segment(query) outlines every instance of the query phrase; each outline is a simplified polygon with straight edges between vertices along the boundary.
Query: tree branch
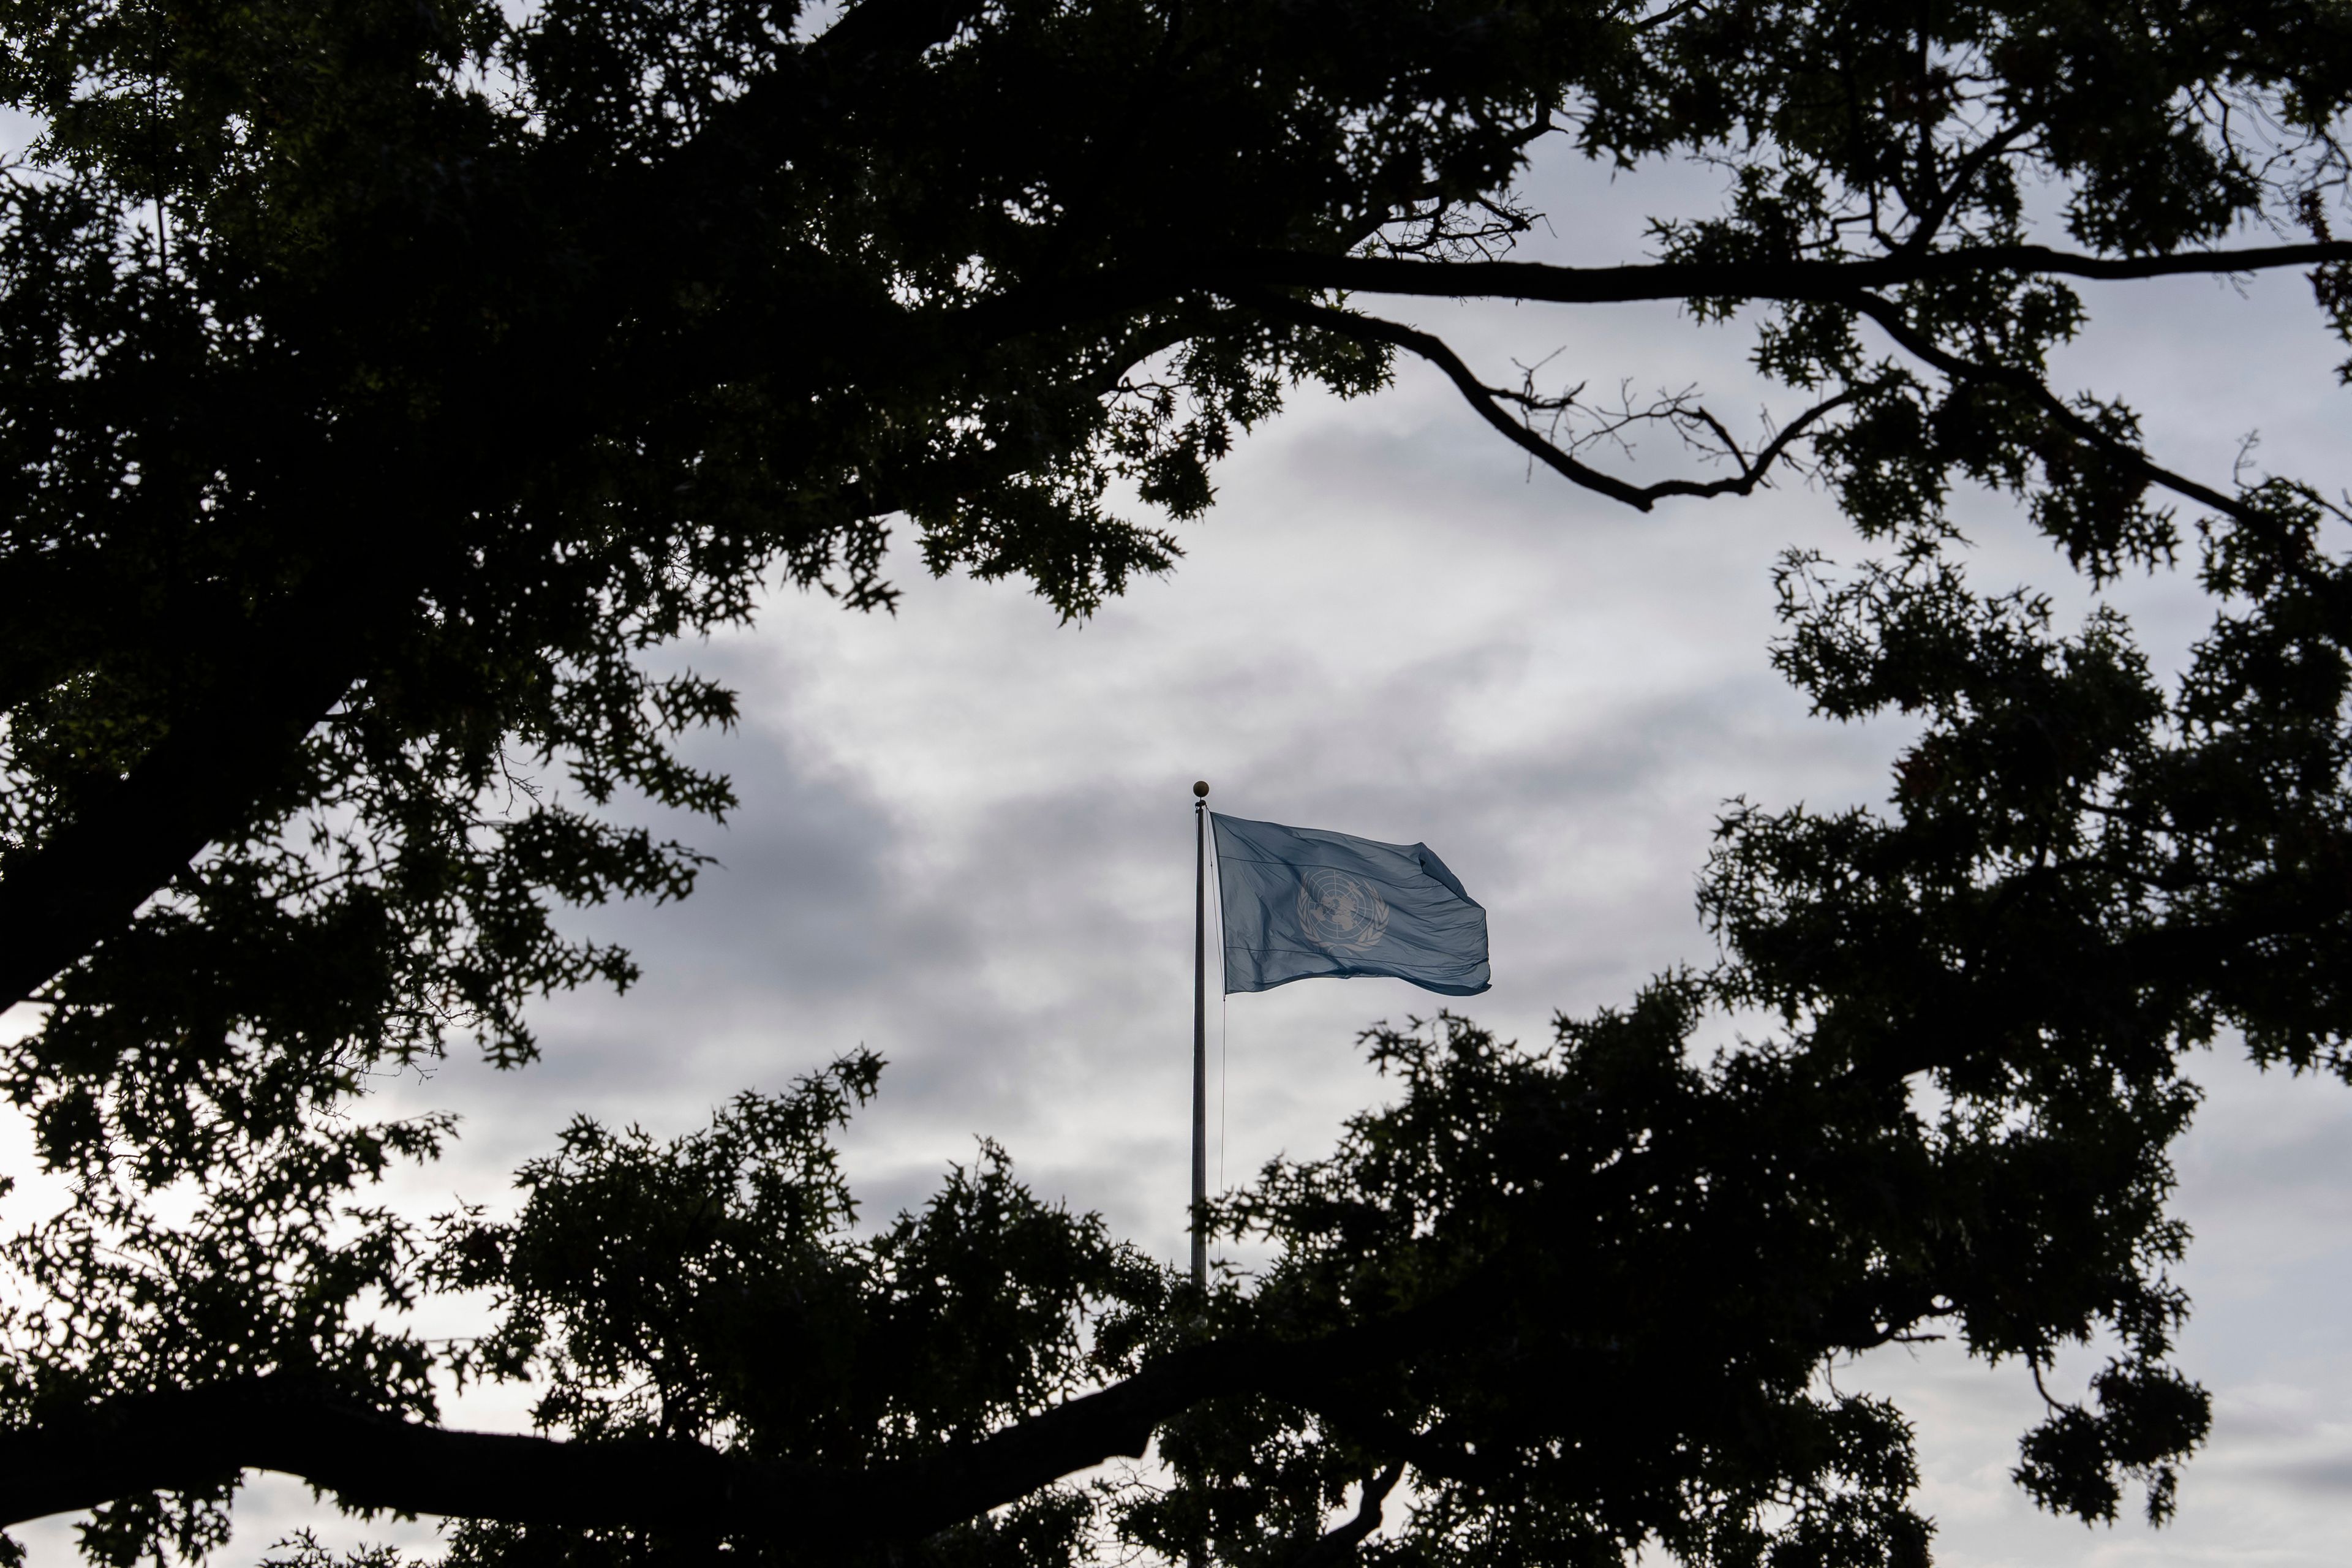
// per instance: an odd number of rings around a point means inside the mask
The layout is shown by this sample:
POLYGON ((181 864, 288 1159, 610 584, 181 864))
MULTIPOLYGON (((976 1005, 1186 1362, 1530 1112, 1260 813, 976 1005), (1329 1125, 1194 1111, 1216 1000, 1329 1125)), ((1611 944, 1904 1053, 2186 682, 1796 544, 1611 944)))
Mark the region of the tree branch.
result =
POLYGON ((919 57, 924 50, 952 38, 962 23, 983 11, 977 0, 860 0, 847 8, 833 25, 809 43, 806 52, 833 68, 868 68, 879 65, 903 64, 919 57))
POLYGON ((1485 420, 1540 463, 1579 485, 1647 513, 1661 500, 1677 497, 1704 498, 1753 493, 1795 439, 1821 418, 1860 395, 1861 388, 1851 388, 1812 406, 1783 426, 1751 459, 1732 447, 1729 453, 1741 466, 1738 475, 1712 481, 1670 479, 1638 488, 1589 466, 1505 411, 1504 401, 1528 402, 1522 395, 1486 386, 1443 339, 1403 324, 1301 301, 1278 294, 1251 290, 1236 297, 1263 311, 1354 339, 1407 349, 1441 369, 1485 420))
POLYGON ((359 1508, 526 1523, 778 1533, 818 1543, 921 1539, 1112 1457, 1141 1457, 1157 1425, 1202 1400, 1244 1390, 1296 1390, 1350 1333, 1305 1345, 1235 1340, 1179 1349, 1129 1378, 931 1458, 853 1469, 760 1461, 688 1442, 646 1439, 597 1443, 444 1429, 372 1410, 316 1382, 279 1374, 110 1401, 0 1436, 0 1527, 149 1491, 202 1489, 252 1468, 295 1475, 359 1508))
POLYGON ((305 733, 331 710, 358 675, 348 626, 308 637, 268 639, 273 645, 227 667, 214 698, 175 716, 168 733, 122 777, 96 786, 75 805, 73 816, 38 844, 0 856, 0 1009, 25 1000, 130 921, 141 905, 186 868, 205 847, 237 830, 258 798, 285 774, 305 733))
POLYGON ((1292 1568, 1336 1568, 1353 1560, 1356 1548, 1381 1527, 1383 1501, 1400 1481, 1403 1471, 1402 1464, 1393 1464, 1377 1477, 1367 1477, 1362 1483, 1359 1510, 1352 1519, 1318 1538, 1295 1562, 1292 1568))
POLYGON ((1979 144, 1960 159, 1941 191, 1918 217, 1910 235, 1903 242, 1898 254, 1917 256, 1933 254, 1927 249, 1957 205, 1985 168, 2025 134, 2025 126, 2010 126, 1979 144))
POLYGON ((1954 380, 2000 384, 2027 395, 2055 425, 2080 441, 2123 459, 2150 482, 2244 522, 2252 521, 2252 513, 2242 501, 2158 465, 2137 447, 2117 440, 2066 405, 2039 376, 2021 370, 1966 360, 1945 350, 1908 323, 1898 305, 1881 297, 1864 293, 1846 301, 1874 322, 1906 352, 1954 380))
POLYGON ((1589 268, 1511 261, 1439 261, 1285 251, 1258 251, 1207 256, 1173 265, 1184 284, 1223 290, 1235 287, 1307 288, 1362 293, 1454 298, 1502 298, 1557 303, 1601 303, 1701 298, 1838 300, 1862 290, 1929 279, 2001 271, 2055 274, 2097 280, 2138 280, 2168 276, 2240 273, 2352 260, 2352 240, 2318 242, 2146 257, 2105 258, 2032 246, 1985 246, 1843 261, 1662 262, 1589 268))
POLYGON ((1646 33, 1669 24, 1681 16, 1702 7, 1706 0, 1680 0, 1661 11, 1637 19, 1631 23, 1631 30, 1637 34, 1646 33))

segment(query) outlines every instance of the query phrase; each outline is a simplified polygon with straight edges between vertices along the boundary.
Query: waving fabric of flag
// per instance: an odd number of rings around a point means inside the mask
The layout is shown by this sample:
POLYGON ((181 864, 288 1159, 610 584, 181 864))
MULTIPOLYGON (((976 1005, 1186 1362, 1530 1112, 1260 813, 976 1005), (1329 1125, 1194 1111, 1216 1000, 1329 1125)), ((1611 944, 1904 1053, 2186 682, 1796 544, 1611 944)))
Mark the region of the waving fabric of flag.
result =
POLYGON ((1490 987, 1486 911, 1426 845, 1396 846, 1334 832, 1212 815, 1218 860, 1226 993, 1256 992, 1308 977, 1389 976, 1452 996, 1476 994, 1490 987))

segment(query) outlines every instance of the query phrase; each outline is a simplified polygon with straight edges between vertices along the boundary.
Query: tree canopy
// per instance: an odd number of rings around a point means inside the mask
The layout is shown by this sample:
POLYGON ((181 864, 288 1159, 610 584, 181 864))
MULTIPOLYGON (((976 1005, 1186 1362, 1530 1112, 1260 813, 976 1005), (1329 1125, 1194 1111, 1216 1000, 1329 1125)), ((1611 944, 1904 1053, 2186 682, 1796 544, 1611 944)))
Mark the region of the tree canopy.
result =
POLYGON ((2182 1316, 2166 1150, 2192 1110, 2181 1054, 2227 1038, 2264 1062, 2346 1075, 2352 920, 2346 514, 2311 480, 2183 474, 2145 446, 2126 388, 2070 396, 2045 372, 2086 318, 2074 281, 2304 269, 2320 331, 2352 340, 2352 244, 2341 240, 2352 12, 2337 2, 1549 0, 861 0, 836 14, 725 1, 5 4, 0 96, 38 128, 0 191, 0 973, 34 1020, 0 1070, 71 1202, 10 1246, 0 1394, 0 1519, 93 1509, 85 1548, 106 1564, 216 1545, 241 1468, 288 1470, 350 1506, 452 1516, 460 1561, 931 1560, 1043 1568, 1127 1545, 1240 1564, 1614 1563, 1648 1542, 1695 1563, 1909 1563, 1928 1552, 1903 1413, 1820 1382, 1824 1358, 1934 1331, 2041 1370, 2063 1344, 2112 1335, 2115 1361, 2022 1439, 2019 1481, 2059 1512, 2167 1511, 2208 1401, 2167 1358, 2182 1316), (1729 812, 1701 889, 1722 957, 1521 1050, 1456 1017, 1366 1041, 1399 1088, 1323 1161, 1275 1166, 1214 1216, 1274 1244, 1277 1264, 1209 1298, 1018 1182, 992 1147, 919 1212, 860 1226, 828 1142, 879 1070, 857 1057, 667 1144, 583 1121, 525 1173, 522 1211, 420 1221, 360 1206, 372 1176, 442 1144, 448 1124, 365 1121, 367 1070, 460 1047, 526 1065, 531 997, 635 975, 627 954, 564 934, 562 906, 688 892, 698 853, 627 825, 625 795, 724 817, 730 786, 679 760, 680 735, 736 716, 730 692, 646 658, 681 635, 744 621, 778 582, 879 609, 894 528, 934 571, 1023 579, 1067 617, 1174 563, 1220 458, 1301 385, 1370 394, 1405 355, 1433 363, 1496 432, 1568 483, 1649 511, 1811 477, 1884 557, 1853 572, 1790 557, 1777 664, 1827 718, 1904 711, 1922 724, 1882 810, 1729 812), (1693 394, 1635 405, 1484 372, 1381 300, 1664 300, 1741 324, 1790 406, 1753 443, 1693 394), (2045 600, 1974 588, 1951 550, 1954 494, 2002 491, 2095 583, 2189 562, 2215 616, 2177 681, 2153 669, 2116 612, 2062 626, 2045 600), (1528 151, 1549 137, 1628 174, 1693 159, 1724 171, 1725 205, 1611 268, 1512 261, 1528 151), (529 1377, 541 1388, 538 1436, 451 1432, 436 1416, 449 1379, 529 1377), (438 1290, 488 1290, 498 1319, 465 1345, 429 1343, 386 1313, 438 1290), (1730 1007, 1778 1020, 1770 1034, 1706 1058, 1687 1046, 1703 1015, 1730 1007), (1609 456, 1629 427, 1680 436, 1691 461, 1655 476, 1609 456), (1156 1443, 1164 1487, 1069 1479, 1156 1443))

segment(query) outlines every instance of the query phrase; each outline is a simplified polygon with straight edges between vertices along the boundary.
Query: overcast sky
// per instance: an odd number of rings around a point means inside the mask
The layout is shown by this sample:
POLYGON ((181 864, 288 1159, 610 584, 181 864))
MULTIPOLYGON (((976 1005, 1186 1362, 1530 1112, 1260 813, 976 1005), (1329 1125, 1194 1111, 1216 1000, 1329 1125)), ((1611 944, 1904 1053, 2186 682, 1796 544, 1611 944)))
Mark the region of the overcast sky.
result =
MULTIPOLYGON (((902 558, 897 616, 850 616, 818 597, 775 596, 754 631, 677 652, 741 689, 743 726, 696 750, 734 774, 743 806, 728 827, 675 825, 721 860, 685 905, 594 911, 576 926, 634 945, 646 976, 625 999, 583 993, 540 1008, 547 1059, 502 1076, 464 1059, 388 1092, 395 1105, 457 1107, 467 1120, 457 1155, 402 1187, 419 1210, 506 1198, 505 1173, 578 1111, 678 1132, 739 1088, 775 1088, 863 1042, 889 1058, 882 1096, 849 1132, 852 1169, 873 1210, 917 1202, 982 1133, 1008 1144, 1026 1178, 1173 1261, 1181 1255, 1188 1101, 1192 779, 1229 813, 1433 846, 1490 910, 1495 988, 1463 1009, 1507 1035, 1539 1041, 1553 1013, 1622 1001, 1654 970, 1713 956, 1692 911, 1692 883, 1721 802, 1738 794, 1774 806, 1880 800, 1900 729, 1824 725, 1768 668, 1773 558, 1791 543, 1860 557, 1826 499, 1799 488, 1745 502, 1678 503, 1645 518, 1535 474, 1429 374, 1406 364, 1393 391, 1357 405, 1305 396, 1223 468, 1216 510, 1183 533, 1189 559, 1076 628, 1013 586, 930 581, 902 558)), ((1942 1563, 2333 1564, 2352 1525, 2352 1354, 2339 1331, 2352 1258, 2352 1089, 2260 1076, 2224 1052, 2200 1068, 2211 1094, 2181 1155, 2180 1208, 2198 1234, 2183 1277, 2197 1307, 2179 1360, 2217 1395, 2214 1441, 2187 1471, 2176 1525, 2092 1531, 2037 1514, 2006 1478, 2037 1404, 2025 1376, 1936 1348, 1877 1355, 1840 1380, 1889 1393, 1916 1416, 1942 1563)), ((2226 479, 2238 436, 2260 426, 2266 462, 2336 486, 2342 400, 2303 284, 2280 278, 2243 291, 2197 279, 2095 293, 2095 325, 2061 380, 2132 395, 2163 458, 2207 479, 2226 479)), ((1394 981, 1311 982, 1235 999, 1211 1017, 1213 1166, 1237 1182, 1269 1156, 1328 1148, 1343 1116, 1384 1093, 1353 1045, 1365 1023, 1433 1012, 1441 1000, 1394 981)), ((1696 329, 1670 309, 1421 306, 1395 312, 1439 326, 1495 380, 1538 358, 1596 387, 1706 385, 1744 419, 1769 395, 1748 377, 1740 329, 1696 329)), ((1522 255, 1575 261, 1638 257, 1643 213, 1711 205, 1712 175, 1609 182, 1574 166, 1546 169, 1534 188, 1557 229, 1522 255)), ((1991 503, 1969 513, 1981 580, 2082 593, 2019 518, 1991 503)), ((2149 646, 2174 658, 2201 619, 2193 589, 2170 580, 2125 587, 2149 646)), ((318 1512, 296 1484, 257 1486, 231 1562, 318 1512)), ((29 1530, 37 1568, 70 1560, 62 1524, 29 1530)), ((323 1534, 430 1541, 426 1527, 358 1529, 328 1522, 323 1534)), ((511 1423, 514 1404, 469 1402, 463 1420, 511 1423)), ((1644 448, 1634 474, 1664 473, 1673 454, 1644 448)))

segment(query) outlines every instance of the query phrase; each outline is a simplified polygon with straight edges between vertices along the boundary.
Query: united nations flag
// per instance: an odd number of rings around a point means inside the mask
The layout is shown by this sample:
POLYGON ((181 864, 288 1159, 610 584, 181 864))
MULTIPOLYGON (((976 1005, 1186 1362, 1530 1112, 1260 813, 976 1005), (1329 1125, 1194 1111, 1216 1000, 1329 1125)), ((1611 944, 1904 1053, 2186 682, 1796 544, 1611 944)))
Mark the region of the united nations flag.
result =
POLYGON ((1226 993, 1256 992, 1310 976, 1391 976, 1446 995, 1475 995, 1490 987, 1486 912, 1426 845, 1396 846, 1333 832, 1213 815, 1223 926, 1226 993))

